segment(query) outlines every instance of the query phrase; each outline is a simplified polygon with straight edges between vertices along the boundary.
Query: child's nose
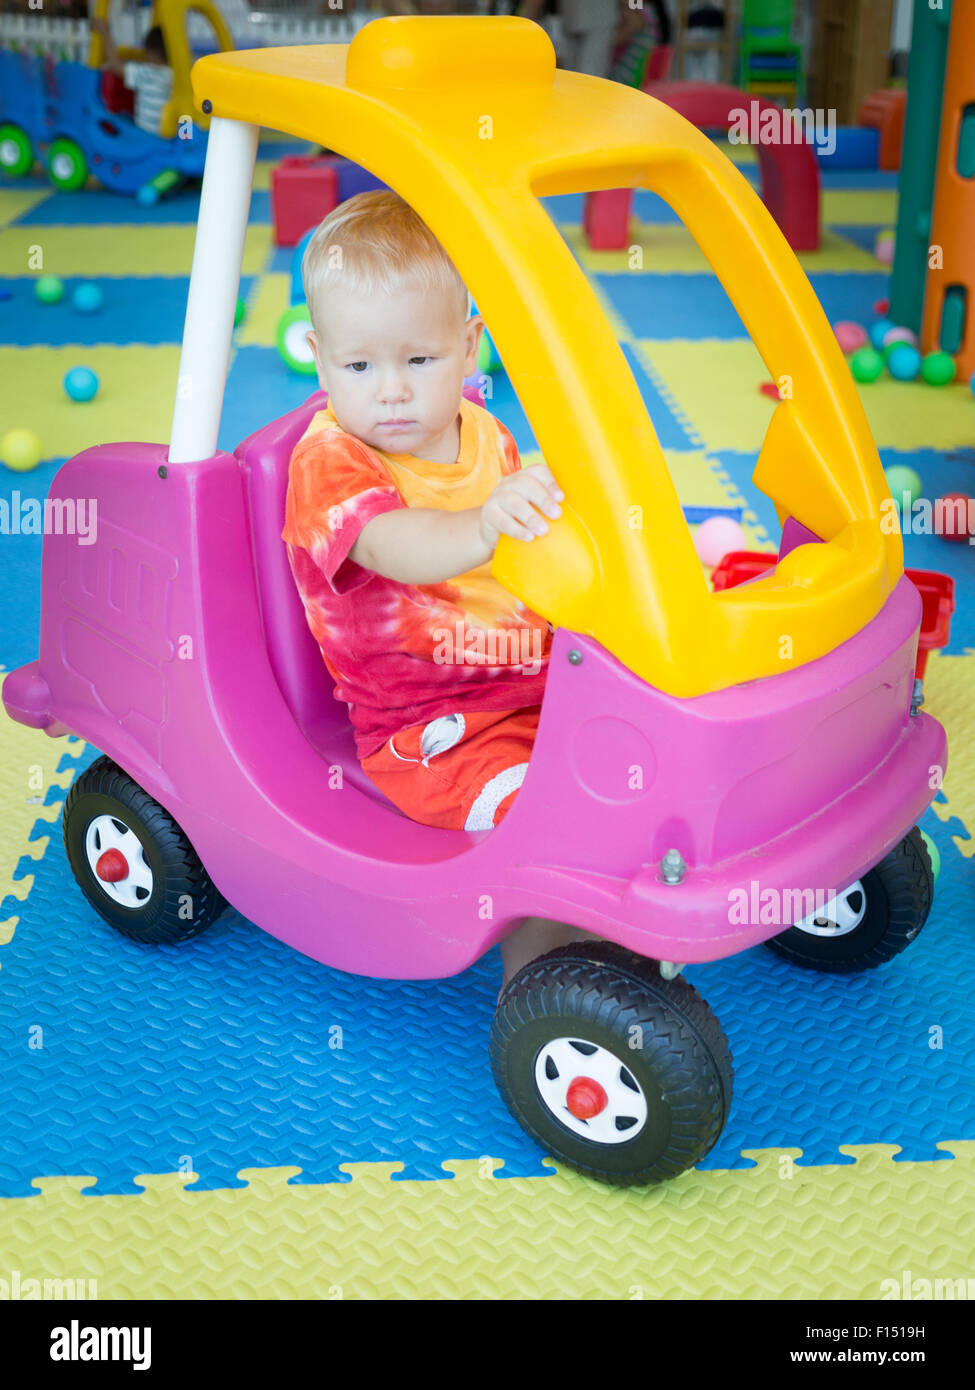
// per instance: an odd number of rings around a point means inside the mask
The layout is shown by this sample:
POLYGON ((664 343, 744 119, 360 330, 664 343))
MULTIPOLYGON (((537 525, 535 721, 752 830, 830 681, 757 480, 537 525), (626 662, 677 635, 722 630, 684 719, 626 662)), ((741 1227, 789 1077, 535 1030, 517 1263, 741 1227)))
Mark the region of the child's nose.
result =
POLYGON ((382 376, 379 386, 378 396, 381 401, 386 401, 403 399, 409 394, 405 376, 395 371, 382 376))

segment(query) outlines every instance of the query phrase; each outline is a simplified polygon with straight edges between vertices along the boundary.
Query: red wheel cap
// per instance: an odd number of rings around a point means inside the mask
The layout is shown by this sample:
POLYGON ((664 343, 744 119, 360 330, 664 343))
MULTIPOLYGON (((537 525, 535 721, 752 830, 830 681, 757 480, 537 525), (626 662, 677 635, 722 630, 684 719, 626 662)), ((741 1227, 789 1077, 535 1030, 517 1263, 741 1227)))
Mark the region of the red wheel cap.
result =
POLYGON ((607 1093, 595 1079, 583 1076, 574 1078, 569 1086, 566 1099, 567 1108, 574 1117, 581 1120, 591 1119, 603 1111, 608 1103, 607 1093))
POLYGON ((119 849, 112 848, 102 853, 97 862, 95 868, 97 877, 103 881, 112 883, 120 881, 126 878, 129 872, 127 861, 119 849))

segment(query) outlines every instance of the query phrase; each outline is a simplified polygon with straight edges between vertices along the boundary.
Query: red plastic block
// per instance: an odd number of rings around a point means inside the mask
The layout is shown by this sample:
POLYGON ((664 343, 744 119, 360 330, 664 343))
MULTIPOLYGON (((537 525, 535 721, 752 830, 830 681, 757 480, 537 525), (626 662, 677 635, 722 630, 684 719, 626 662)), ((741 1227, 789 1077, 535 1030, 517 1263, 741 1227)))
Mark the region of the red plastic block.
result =
POLYGON ((272 217, 276 245, 286 247, 294 246, 308 230, 332 211, 338 204, 338 176, 335 157, 286 156, 272 172, 271 185, 272 217))
POLYGON ((880 134, 879 155, 879 166, 881 170, 895 171, 900 169, 907 98, 906 89, 886 89, 872 93, 861 105, 857 117, 859 125, 878 129, 880 134))
POLYGON ((624 250, 629 244, 629 224, 633 189, 614 189, 591 192, 586 195, 584 213, 584 231, 591 250, 624 250))

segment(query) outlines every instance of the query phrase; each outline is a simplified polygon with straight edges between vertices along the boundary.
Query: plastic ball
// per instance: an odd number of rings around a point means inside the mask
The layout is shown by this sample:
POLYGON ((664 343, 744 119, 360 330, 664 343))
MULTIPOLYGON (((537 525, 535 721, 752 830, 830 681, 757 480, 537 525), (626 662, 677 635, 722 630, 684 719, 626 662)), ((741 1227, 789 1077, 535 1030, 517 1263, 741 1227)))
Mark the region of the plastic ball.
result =
POLYGON ((53 304, 58 302, 63 298, 65 290, 63 282, 59 277, 51 275, 43 275, 36 281, 34 290, 36 298, 41 302, 47 304, 53 304))
POLYGON ((868 383, 876 381, 883 371, 884 365, 884 360, 880 353, 869 347, 863 347, 853 354, 850 360, 850 365, 853 376, 859 382, 868 383))
POLYGON ((921 478, 914 470, 902 465, 895 465, 885 469, 885 476, 895 504, 900 512, 905 498, 908 511, 921 493, 923 484, 921 478))
POLYGON ((951 493, 935 500, 933 511, 933 520, 935 533, 950 541, 965 541, 970 537, 969 517, 975 504, 965 494, 951 493))
POLYGON ((886 334, 892 329, 896 327, 889 318, 884 317, 876 321, 871 327, 869 331, 869 338, 874 348, 878 351, 882 350, 886 334))
POLYGON ((87 402, 94 398, 99 388, 99 380, 95 372, 86 366, 77 366, 67 371, 63 382, 64 390, 71 399, 77 402, 87 402))
POLYGON ((741 525, 731 517, 723 516, 716 516, 707 519, 699 525, 694 536, 694 543, 697 554, 705 565, 716 566, 725 555, 733 551, 739 551, 745 548, 745 536, 741 525))
POLYGON ((6 432, 0 441, 0 457, 8 469, 19 472, 30 471, 39 464, 42 454, 40 440, 34 432, 25 428, 16 428, 6 432))
POLYGON ((234 320, 234 327, 239 326, 244 319, 246 312, 246 304, 242 297, 238 296, 235 309, 234 320))
POLYGON ((501 365, 500 359, 492 339, 485 328, 481 335, 478 347, 478 368, 481 373, 490 374, 499 369, 501 365))
POLYGON ((77 312, 85 314, 95 313, 103 306, 104 296, 100 287, 92 282, 83 282, 75 288, 71 298, 72 306, 77 312))
POLYGON ((846 354, 850 354, 867 345, 869 341, 867 331, 858 323, 851 321, 842 321, 834 324, 834 332, 842 351, 846 354))
POLYGON ((899 327, 893 327, 883 338, 882 346, 885 352, 898 343, 906 343, 917 347, 917 336, 910 329, 899 327))
POLYGON ((921 376, 928 385, 941 386, 948 384, 954 380, 956 375, 956 365, 952 356, 946 352, 936 351, 926 355, 923 359, 921 367, 921 376))
POLYGON ((893 232, 886 231, 879 234, 876 239, 874 253, 876 258, 884 264, 889 266, 893 264, 895 249, 895 236, 893 232))
POLYGON ((927 833, 923 830, 919 832, 928 852, 931 864, 934 881, 938 880, 941 864, 940 853, 935 843, 927 833))
POLYGON ((891 347, 887 354, 886 361, 887 369, 892 377, 900 381, 915 381, 920 373, 922 365, 921 355, 915 347, 905 342, 898 342, 891 347))

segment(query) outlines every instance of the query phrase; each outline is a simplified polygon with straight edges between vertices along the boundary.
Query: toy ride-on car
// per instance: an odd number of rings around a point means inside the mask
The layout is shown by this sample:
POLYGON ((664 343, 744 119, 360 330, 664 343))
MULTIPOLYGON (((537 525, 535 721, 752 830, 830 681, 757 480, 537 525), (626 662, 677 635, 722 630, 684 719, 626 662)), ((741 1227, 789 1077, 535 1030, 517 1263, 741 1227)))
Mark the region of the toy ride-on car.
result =
POLYGON ((624 1184, 657 1182, 695 1165, 717 1141, 732 1098, 732 1063, 720 1025, 680 971, 768 941, 799 965, 853 972, 892 958, 921 930, 932 903, 932 869, 915 824, 933 797, 930 769, 945 766, 945 733, 911 695, 922 602, 903 573, 901 538, 880 528, 885 479, 852 379, 820 306, 773 220, 737 170, 706 137, 665 106, 632 88, 557 68, 543 29, 519 18, 416 17, 370 22, 350 44, 209 55, 194 66, 194 97, 212 120, 180 368, 170 445, 121 443, 87 449, 60 468, 51 496, 97 498, 97 543, 80 546, 67 534, 44 538, 40 659, 8 675, 2 695, 11 716, 55 736, 72 730, 105 752, 73 785, 63 810, 66 851, 83 893, 107 922, 138 941, 174 942, 205 929, 227 901, 262 929, 331 967, 372 976, 427 979, 459 973, 531 918, 595 935, 527 962, 503 989, 490 1038, 494 1078, 515 1117, 549 1154, 595 1177, 624 1184), (343 152, 405 197, 446 247, 485 315, 540 447, 566 495, 562 518, 530 545, 502 537, 492 565, 498 579, 556 628, 536 745, 513 809, 493 831, 445 831, 414 823, 394 809, 360 771, 345 706, 337 702, 293 584, 281 535, 290 452, 322 400, 318 395, 226 453, 216 449, 259 124, 343 152), (776 406, 754 474, 784 526, 778 564, 755 581, 714 594, 708 586, 643 400, 594 293, 539 197, 626 185, 659 192, 686 221, 736 306, 775 381, 790 375, 793 395, 776 406))

